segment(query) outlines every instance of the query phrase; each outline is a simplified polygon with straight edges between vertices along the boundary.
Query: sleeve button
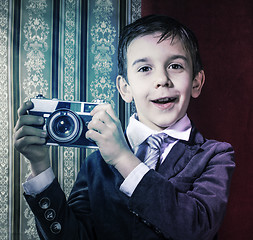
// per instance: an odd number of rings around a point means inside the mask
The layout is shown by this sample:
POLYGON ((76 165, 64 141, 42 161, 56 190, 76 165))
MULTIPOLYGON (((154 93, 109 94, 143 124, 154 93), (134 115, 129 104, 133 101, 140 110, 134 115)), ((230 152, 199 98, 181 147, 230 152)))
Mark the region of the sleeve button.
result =
POLYGON ((43 198, 39 201, 39 206, 43 209, 48 209, 51 203, 49 198, 45 197, 43 198))
POLYGON ((46 210, 44 215, 46 220, 51 221, 55 219, 56 215, 55 211, 53 209, 49 209, 47 210, 46 210))
POLYGON ((55 222, 51 224, 50 229, 53 234, 57 234, 60 233, 61 229, 61 224, 59 222, 55 222))

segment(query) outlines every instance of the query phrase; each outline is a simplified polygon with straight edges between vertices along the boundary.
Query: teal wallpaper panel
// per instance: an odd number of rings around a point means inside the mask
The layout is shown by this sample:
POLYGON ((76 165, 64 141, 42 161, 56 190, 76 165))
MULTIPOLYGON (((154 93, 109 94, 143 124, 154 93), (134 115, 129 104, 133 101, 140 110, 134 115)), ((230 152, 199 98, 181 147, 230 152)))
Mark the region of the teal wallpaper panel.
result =
MULTIPOLYGON (((64 100, 73 101, 80 100, 80 67, 81 31, 80 27, 81 23, 81 2, 78 0, 62 0, 60 3, 59 40, 59 60, 58 83, 58 98, 64 100)), ((68 196, 74 183, 79 167, 80 157, 80 153, 79 149, 68 147, 58 147, 58 179, 67 197, 68 196)))
POLYGON ((51 75, 50 70, 52 66, 51 61, 52 45, 51 47, 52 37, 52 8, 53 10, 52 2, 44 0, 39 1, 27 0, 22 0, 21 11, 20 58, 23 61, 20 61, 20 92, 21 102, 39 94, 40 93, 47 97, 51 97, 51 75))
POLYGON ((60 18, 59 29, 60 33, 59 56, 59 93, 58 95, 59 99, 68 100, 70 101, 79 100, 80 92, 79 94, 80 68, 79 64, 80 60, 80 18, 81 11, 80 0, 62 0, 60 3, 60 18))
POLYGON ((95 0, 93 1, 89 1, 88 8, 88 26, 87 30, 88 34, 88 49, 91 49, 87 53, 87 100, 91 101, 95 99, 101 99, 112 104, 117 112, 118 100, 118 95, 115 86, 115 81, 117 74, 117 46, 119 30, 119 7, 120 1, 109 1, 95 0))
MULTIPOLYGON (((0 0, 0 83, 1 87, 0 96, 0 205, 0 239, 7 240, 20 240, 39 239, 36 231, 34 217, 31 211, 23 198, 23 191, 22 184, 30 174, 28 161, 13 149, 13 128, 17 119, 17 110, 20 104, 32 97, 41 94, 48 98, 57 97, 64 100, 74 100, 91 101, 102 99, 112 104, 117 114, 121 112, 118 95, 115 85, 115 81, 117 74, 117 45, 120 26, 133 20, 140 16, 140 6, 141 0, 0 0)), ((67 197, 70 192, 80 167, 80 163, 84 156, 91 152, 75 148, 54 147, 51 152, 53 169, 67 197)), ((127 119, 132 110, 127 110, 123 115, 127 119)))
MULTIPOLYGON (((36 1, 32 0, 21 0, 20 25, 20 39, 19 50, 20 48, 19 57, 19 87, 20 103, 25 101, 42 93, 46 97, 51 98, 52 86, 51 72, 52 66, 52 49, 53 9, 53 2, 45 0, 36 1)), ((38 239, 38 238, 34 224, 34 218, 32 213, 23 198, 21 198, 20 207, 20 235, 21 239, 38 239)), ((21 155, 20 164, 20 173, 21 177, 20 182, 20 190, 22 193, 22 184, 30 174, 30 171, 28 161, 21 155)))

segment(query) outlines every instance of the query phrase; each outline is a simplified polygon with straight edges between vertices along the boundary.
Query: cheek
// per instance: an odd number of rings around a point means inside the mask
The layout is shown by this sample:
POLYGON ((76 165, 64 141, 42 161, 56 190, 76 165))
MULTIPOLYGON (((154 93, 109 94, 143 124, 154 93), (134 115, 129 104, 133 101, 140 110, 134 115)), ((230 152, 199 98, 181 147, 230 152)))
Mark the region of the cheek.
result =
POLYGON ((142 98, 146 95, 148 91, 148 87, 147 84, 144 84, 137 80, 131 83, 130 81, 129 84, 130 84, 134 99, 135 98, 142 98))
POLYGON ((192 84, 191 79, 186 78, 186 80, 185 81, 181 81, 175 82, 175 87, 179 92, 180 90, 181 95, 187 95, 185 96, 191 95, 192 88, 192 84))
POLYGON ((187 92, 186 90, 181 103, 182 105, 182 109, 183 107, 184 111, 187 111, 188 106, 190 101, 191 95, 191 91, 187 90, 187 92))
POLYGON ((178 89, 180 93, 180 99, 181 105, 188 105, 191 97, 191 88, 188 84, 187 87, 183 86, 183 87, 179 89, 178 87, 178 89))
POLYGON ((133 99, 137 105, 143 102, 144 97, 142 92, 137 90, 133 92, 133 99))

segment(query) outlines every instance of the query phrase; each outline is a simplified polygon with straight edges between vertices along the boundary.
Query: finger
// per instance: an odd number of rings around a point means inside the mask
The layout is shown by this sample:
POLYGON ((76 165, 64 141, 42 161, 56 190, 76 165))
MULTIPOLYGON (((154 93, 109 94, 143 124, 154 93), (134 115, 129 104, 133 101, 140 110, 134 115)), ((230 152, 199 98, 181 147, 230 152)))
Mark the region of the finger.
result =
POLYGON ((23 146, 38 145, 42 145, 46 143, 46 138, 42 138, 37 136, 25 136, 25 137, 18 139, 15 143, 15 147, 19 146, 23 146))
POLYGON ((28 102, 23 103, 18 110, 18 117, 22 116, 23 115, 27 114, 27 111, 33 108, 33 103, 30 101, 26 101, 28 102))
POLYGON ((23 126, 31 126, 33 125, 38 126, 43 125, 45 121, 43 117, 32 115, 21 115, 17 122, 14 130, 16 131, 23 126))
POLYGON ((102 110, 98 112, 93 116, 92 121, 99 121, 103 123, 108 124, 112 121, 112 119, 107 112, 103 109, 104 110, 102 110))
POLYGON ((115 120, 117 119, 117 117, 111 105, 111 104, 110 104, 107 103, 98 105, 92 110, 91 115, 93 116, 99 112, 103 112, 103 111, 108 113, 111 117, 112 118, 115 120))
POLYGON ((118 117, 117 117, 115 112, 111 105, 109 103, 106 107, 106 111, 112 119, 117 121, 118 119, 118 117))
POLYGON ((86 138, 95 142, 96 142, 96 143, 98 146, 97 142, 98 143, 100 139, 101 142, 101 137, 102 137, 100 133, 99 132, 94 130, 95 129, 91 129, 87 131, 85 135, 86 138))
POLYGON ((94 116, 90 122, 89 122, 88 126, 87 126, 89 130, 93 130, 98 132, 101 133, 104 128, 105 130, 106 125, 105 127, 105 123, 98 118, 94 118, 94 116))
POLYGON ((35 136, 26 136, 24 137, 19 139, 15 141, 14 146, 18 151, 23 152, 24 149, 29 149, 29 146, 36 145, 44 145, 46 143, 46 139, 44 138, 39 137, 35 136))
POLYGON ((98 111, 94 114, 93 119, 93 120, 97 119, 104 123, 105 123, 106 126, 111 127, 114 125, 118 125, 117 126, 120 124, 119 119, 115 116, 114 112, 110 107, 109 105, 109 108, 105 107, 106 108, 100 108, 100 111, 98 111), (111 110, 111 115, 110 113, 111 110))
POLYGON ((24 126, 17 130, 17 131, 14 136, 15 138, 15 140, 17 140, 27 136, 33 136, 41 138, 46 138, 47 136, 47 132, 43 130, 33 127, 29 126, 24 126))
POLYGON ((101 109, 105 109, 106 106, 110 104, 106 103, 102 103, 104 104, 100 104, 96 105, 90 113, 92 116, 97 113, 97 112, 103 110, 101 109))
POLYGON ((14 135, 14 145, 17 150, 22 152, 23 150, 29 148, 30 145, 42 145, 46 143, 46 139, 47 135, 46 131, 44 131, 40 129, 29 126, 22 126, 14 135))

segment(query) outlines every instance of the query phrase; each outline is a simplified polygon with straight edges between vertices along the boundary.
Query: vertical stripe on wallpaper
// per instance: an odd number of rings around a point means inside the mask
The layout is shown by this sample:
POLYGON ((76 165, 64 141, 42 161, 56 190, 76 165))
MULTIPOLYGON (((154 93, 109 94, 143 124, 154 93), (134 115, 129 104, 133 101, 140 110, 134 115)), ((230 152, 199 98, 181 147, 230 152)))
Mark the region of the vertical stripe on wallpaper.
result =
MULTIPOLYGON (((59 27, 60 33, 59 32, 60 40, 59 63, 59 82, 58 86, 59 92, 58 97, 63 100, 72 101, 80 100, 80 50, 81 46, 80 41, 81 31, 80 27, 81 11, 81 4, 79 0, 62 0, 60 10, 60 23, 59 27)), ((66 195, 68 196, 71 190, 77 174, 79 163, 79 149, 75 148, 67 147, 60 147, 59 150, 58 167, 59 165, 58 174, 58 178, 61 185, 66 195)))
MULTIPOLYGON (((141 17, 141 0, 131 0, 131 9, 130 7, 131 15, 131 21, 127 23, 134 22, 136 20, 141 17)), ((130 116, 136 112, 136 110, 134 102, 131 102, 131 103, 127 105, 125 113, 125 122, 126 126, 128 124, 128 120, 130 116)))
POLYGON ((87 39, 89 52, 87 50, 87 76, 86 80, 87 90, 87 101, 93 101, 99 99, 111 103, 117 113, 118 111, 118 96, 115 85, 115 81, 117 74, 117 46, 119 27, 120 14, 119 11, 119 5, 120 1, 104 0, 90 0, 88 6, 88 16, 87 39))
MULTIPOLYGON (((19 68, 20 72, 20 86, 19 90, 20 100, 21 103, 28 99, 42 93, 46 97, 51 98, 51 73, 52 45, 51 47, 52 39, 52 13, 53 5, 51 0, 42 0, 38 1, 32 0, 21 0, 21 14, 20 51, 19 56, 20 60, 20 64, 19 68)), ((31 211, 25 202, 23 198, 21 198, 21 213, 20 215, 21 219, 20 223, 21 239, 38 239, 36 229, 34 223, 34 217, 31 211)), ((21 183, 24 182, 30 173, 29 165, 26 159, 21 158, 21 183)))
POLYGON ((11 200, 10 195, 12 191, 11 182, 11 176, 10 176, 12 165, 11 152, 12 154, 11 145, 11 125, 12 127, 11 120, 9 113, 11 112, 10 97, 10 81, 9 83, 10 75, 10 63, 9 65, 10 57, 10 28, 11 24, 9 16, 11 13, 9 1, 0 0, 0 84, 1 88, 0 95, 0 158, 0 239, 7 240, 9 236, 10 232, 11 221, 10 217, 11 217, 10 213, 12 209, 11 206, 11 200))

